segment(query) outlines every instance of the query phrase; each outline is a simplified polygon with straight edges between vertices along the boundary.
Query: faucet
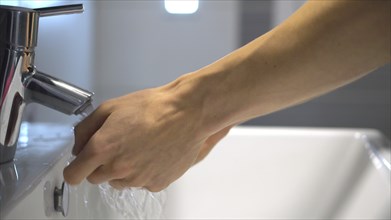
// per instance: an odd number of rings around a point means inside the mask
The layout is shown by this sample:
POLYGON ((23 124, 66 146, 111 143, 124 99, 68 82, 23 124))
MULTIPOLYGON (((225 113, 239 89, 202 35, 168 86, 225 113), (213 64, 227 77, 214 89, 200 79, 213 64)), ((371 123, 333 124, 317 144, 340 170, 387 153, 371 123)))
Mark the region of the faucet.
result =
POLYGON ((76 4, 74 5, 69 5, 35 9, 0 5, 0 115, 0 164, 8 162, 13 160, 16 150, 22 117, 25 107, 29 103, 35 102, 69 115, 82 113, 87 108, 91 105, 93 93, 90 92, 51 76, 40 71, 34 66, 35 48, 37 45, 37 41, 39 18, 54 15, 77 13, 83 13, 83 4, 76 4))

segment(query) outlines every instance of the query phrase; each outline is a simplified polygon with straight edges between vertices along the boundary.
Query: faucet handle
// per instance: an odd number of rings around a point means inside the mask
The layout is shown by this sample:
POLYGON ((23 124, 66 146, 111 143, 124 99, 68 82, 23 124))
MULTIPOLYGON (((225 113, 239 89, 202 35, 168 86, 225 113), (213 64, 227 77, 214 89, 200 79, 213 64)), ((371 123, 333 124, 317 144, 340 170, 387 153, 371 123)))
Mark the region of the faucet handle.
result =
POLYGON ((43 17, 56 15, 71 14, 77 13, 81 13, 84 11, 83 6, 83 4, 73 4, 71 5, 54 6, 54 7, 37 8, 33 10, 39 12, 39 17, 43 17))
POLYGON ((39 18, 54 15, 81 13, 83 12, 83 4, 74 4, 72 5, 67 5, 43 8, 33 9, 11 6, 0 5, 0 43, 5 43, 14 47, 28 48, 32 48, 36 47, 37 43, 38 28, 39 18))

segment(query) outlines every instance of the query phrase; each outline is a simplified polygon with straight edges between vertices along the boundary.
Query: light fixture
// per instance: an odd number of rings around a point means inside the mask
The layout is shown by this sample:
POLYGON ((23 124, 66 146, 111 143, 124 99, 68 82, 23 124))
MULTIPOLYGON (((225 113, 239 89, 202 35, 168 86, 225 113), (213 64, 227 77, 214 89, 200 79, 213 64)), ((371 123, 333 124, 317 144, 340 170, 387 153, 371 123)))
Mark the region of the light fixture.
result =
POLYGON ((195 13, 198 9, 199 5, 199 0, 164 0, 164 4, 166 11, 172 14, 191 14, 195 13))

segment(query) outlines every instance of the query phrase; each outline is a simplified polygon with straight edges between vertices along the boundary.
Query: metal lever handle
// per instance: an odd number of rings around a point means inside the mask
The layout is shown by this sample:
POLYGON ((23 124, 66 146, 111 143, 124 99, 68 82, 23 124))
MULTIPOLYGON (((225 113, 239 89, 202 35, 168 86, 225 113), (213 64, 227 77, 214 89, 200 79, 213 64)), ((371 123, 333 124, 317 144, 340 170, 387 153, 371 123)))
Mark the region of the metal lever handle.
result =
POLYGON ((41 8, 33 9, 38 12, 39 12, 39 16, 42 17, 57 15, 70 14, 78 13, 82 13, 84 11, 83 4, 73 4, 71 5, 56 6, 52 7, 41 8))

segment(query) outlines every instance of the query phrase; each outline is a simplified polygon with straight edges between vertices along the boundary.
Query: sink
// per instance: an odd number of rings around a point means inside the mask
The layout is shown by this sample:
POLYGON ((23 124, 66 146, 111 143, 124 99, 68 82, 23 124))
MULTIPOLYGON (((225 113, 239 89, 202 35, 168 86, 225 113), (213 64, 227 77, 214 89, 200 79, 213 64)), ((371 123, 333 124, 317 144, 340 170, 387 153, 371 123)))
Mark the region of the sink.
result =
POLYGON ((366 129, 332 129, 310 128, 276 128, 238 127, 231 130, 228 136, 215 147, 205 160, 192 168, 176 182, 168 188, 168 196, 165 210, 167 219, 390 219, 390 143, 378 131, 366 129))
MULTIPOLYGON (((166 189, 166 199, 164 217, 168 219, 346 219, 390 219, 390 159, 389 142, 379 131, 368 129, 277 128, 255 127, 237 127, 232 129, 228 136, 220 142, 205 160, 193 167, 178 180, 166 189)), ((76 187, 67 187, 68 204, 66 218, 61 211, 55 211, 53 192, 61 188, 63 182, 62 171, 68 162, 73 140, 72 127, 55 124, 41 123, 33 124, 23 123, 15 162, 0 165, 0 219, 105 219, 124 218, 121 214, 108 207, 102 199, 99 187, 85 182, 76 187)))

